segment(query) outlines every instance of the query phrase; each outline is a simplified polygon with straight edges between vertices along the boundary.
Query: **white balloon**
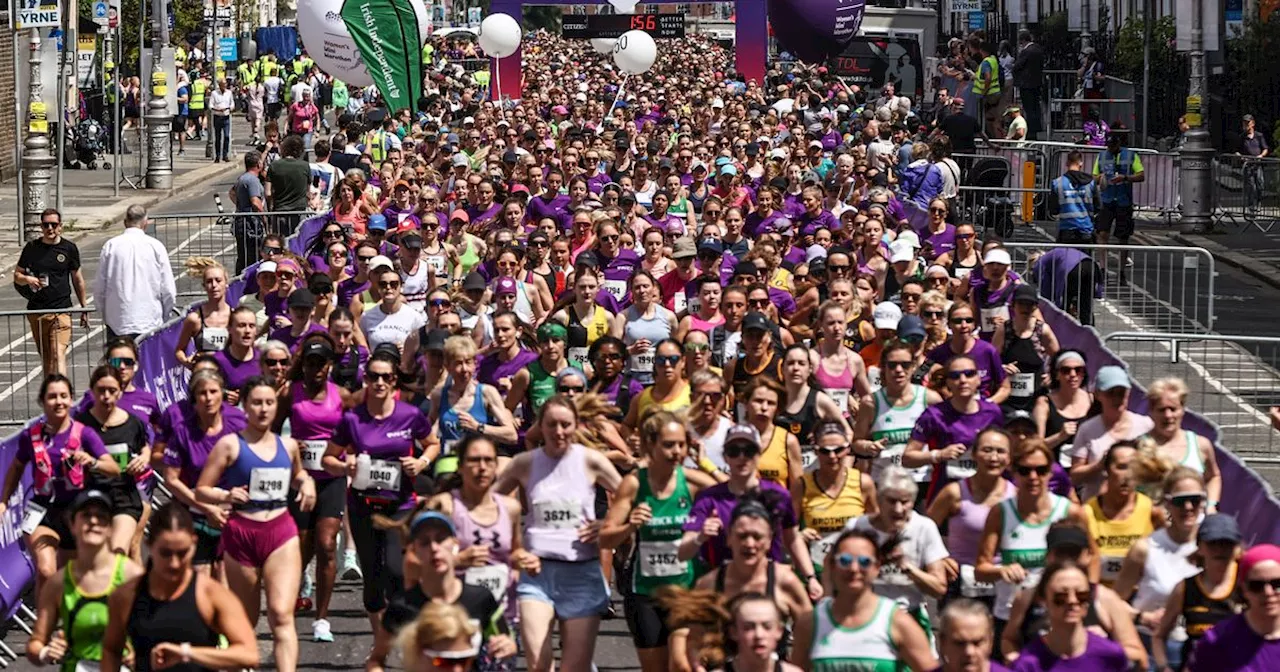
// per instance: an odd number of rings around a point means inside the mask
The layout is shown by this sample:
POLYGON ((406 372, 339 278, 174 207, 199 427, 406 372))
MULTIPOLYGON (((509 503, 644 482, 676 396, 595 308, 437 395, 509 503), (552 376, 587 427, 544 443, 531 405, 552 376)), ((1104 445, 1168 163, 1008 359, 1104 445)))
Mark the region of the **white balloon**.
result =
MULTIPOLYGON (((298 4, 297 26, 303 44, 306 48, 308 56, 314 60, 324 72, 352 86, 362 87, 374 85, 374 79, 369 73, 358 49, 340 14, 344 0, 310 0, 298 4)), ((416 14, 422 45, 427 41, 430 16, 425 4, 420 0, 410 0, 416 14)), ((280 55, 281 60, 287 60, 287 55, 280 55)))
POLYGON ((617 38, 592 38, 590 41, 596 52, 602 55, 608 55, 612 53, 617 42, 617 38))
POLYGON ((646 32, 632 29, 618 38, 614 51, 614 62, 621 71, 628 74, 640 74, 649 70, 655 62, 657 55, 656 41, 646 32))
POLYGON ((502 13, 489 14, 482 22, 478 34, 478 41, 480 46, 487 55, 499 58, 504 58, 514 54, 519 48, 522 37, 522 31, 518 22, 508 14, 502 13))

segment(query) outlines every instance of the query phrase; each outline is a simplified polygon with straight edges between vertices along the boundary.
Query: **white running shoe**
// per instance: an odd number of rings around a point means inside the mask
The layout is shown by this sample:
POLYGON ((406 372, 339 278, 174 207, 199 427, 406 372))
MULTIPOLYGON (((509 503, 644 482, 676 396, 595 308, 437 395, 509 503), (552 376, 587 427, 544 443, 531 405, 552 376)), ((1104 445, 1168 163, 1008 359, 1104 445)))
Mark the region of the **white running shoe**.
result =
POLYGON ((345 580, 359 580, 363 578, 362 570, 359 565, 358 556, 354 550, 345 550, 343 556, 341 578, 345 580))
POLYGON ((316 619, 313 623, 313 641, 318 642, 333 642, 334 638, 331 629, 330 623, 325 619, 316 619))

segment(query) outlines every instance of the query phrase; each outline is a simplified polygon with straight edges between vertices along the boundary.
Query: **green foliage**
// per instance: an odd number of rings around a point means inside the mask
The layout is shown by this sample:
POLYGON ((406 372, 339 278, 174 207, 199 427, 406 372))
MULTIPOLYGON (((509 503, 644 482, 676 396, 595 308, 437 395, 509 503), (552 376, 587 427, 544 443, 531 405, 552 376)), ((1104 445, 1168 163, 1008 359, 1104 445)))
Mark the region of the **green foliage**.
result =
MULTIPOLYGON (((1141 17, 1129 17, 1119 32, 1111 66, 1112 72, 1121 78, 1140 83, 1143 76, 1143 59, 1146 23, 1141 17)), ((1176 34, 1175 20, 1173 16, 1162 16, 1151 26, 1152 38, 1150 45, 1151 66, 1153 73, 1159 68, 1180 58, 1173 47, 1176 34)))
MULTIPOLYGON (((139 40, 138 25, 141 0, 121 0, 121 39, 122 43, 121 58, 117 60, 117 68, 128 74, 137 74, 139 67, 139 40)), ((203 20, 203 4, 184 0, 173 0, 172 5, 175 15, 174 27, 170 32, 170 44, 176 46, 183 40, 188 33, 199 28, 203 20)), ((153 25, 151 9, 154 5, 150 0, 146 0, 148 7, 148 20, 144 30, 144 46, 150 47, 153 25)), ((92 19, 92 2, 81 0, 78 5, 79 15, 86 21, 92 19)))

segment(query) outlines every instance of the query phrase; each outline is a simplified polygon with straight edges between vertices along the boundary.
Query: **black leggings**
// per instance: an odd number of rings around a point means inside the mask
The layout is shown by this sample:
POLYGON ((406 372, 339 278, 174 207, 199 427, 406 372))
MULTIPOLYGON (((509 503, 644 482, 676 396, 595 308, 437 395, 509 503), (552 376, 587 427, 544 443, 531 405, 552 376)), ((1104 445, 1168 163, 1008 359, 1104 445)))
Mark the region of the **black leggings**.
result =
POLYGON ((382 611, 386 606, 391 595, 401 590, 403 583, 403 566, 404 548, 398 532, 378 529, 372 522, 372 515, 377 514, 397 520, 403 519, 408 513, 397 511, 399 503, 369 502, 360 496, 349 500, 348 506, 352 521, 351 532, 356 548, 363 576, 363 602, 365 610, 370 613, 382 611))

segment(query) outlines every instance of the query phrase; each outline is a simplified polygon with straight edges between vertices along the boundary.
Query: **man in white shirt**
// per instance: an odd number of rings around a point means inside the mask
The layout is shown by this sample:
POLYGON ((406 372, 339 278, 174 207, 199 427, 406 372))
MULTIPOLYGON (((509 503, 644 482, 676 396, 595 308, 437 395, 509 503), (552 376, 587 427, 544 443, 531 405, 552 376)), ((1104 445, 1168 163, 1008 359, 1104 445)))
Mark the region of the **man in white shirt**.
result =
POLYGON ((281 92, 284 86, 283 80, 277 75, 274 74, 263 79, 264 93, 266 108, 267 120, 274 121, 278 119, 283 108, 281 100, 281 92))
POLYGON ((105 243, 101 250, 101 258, 93 286, 93 294, 102 313, 109 337, 128 336, 136 339, 140 335, 161 326, 176 305, 176 287, 168 251, 160 241, 146 235, 147 212, 140 204, 128 207, 124 221, 125 231, 105 243))
POLYGON ((308 94, 313 94, 313 89, 311 85, 305 81, 299 79, 291 88, 291 96, 290 100, 295 101, 302 101, 304 92, 308 94))

